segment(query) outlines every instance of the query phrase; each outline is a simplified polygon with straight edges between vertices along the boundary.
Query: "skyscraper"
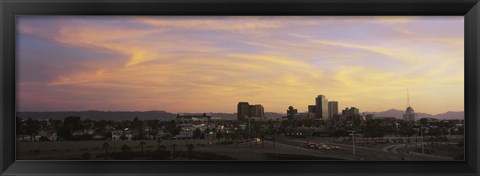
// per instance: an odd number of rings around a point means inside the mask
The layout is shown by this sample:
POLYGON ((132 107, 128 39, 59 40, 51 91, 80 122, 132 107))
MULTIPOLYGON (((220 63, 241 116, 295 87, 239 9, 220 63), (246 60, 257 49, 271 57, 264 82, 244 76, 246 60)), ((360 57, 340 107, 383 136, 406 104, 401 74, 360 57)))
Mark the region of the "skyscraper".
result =
POLYGON ((405 114, 403 115, 403 119, 407 121, 415 121, 415 114, 413 109, 410 105, 409 96, 409 92, 407 88, 407 107, 405 111, 405 114))
POLYGON ((338 102, 336 101, 329 101, 328 104, 328 116, 329 118, 333 118, 334 115, 338 115, 338 102))
POLYGON ((250 114, 249 115, 250 110, 250 106, 248 102, 239 102, 237 106, 237 119, 241 121, 246 120, 245 118, 249 116, 250 114))
POLYGON ((404 120, 409 121, 415 121, 415 114, 413 108, 409 106, 405 111, 405 114, 403 116, 404 120))
POLYGON ((324 120, 328 118, 328 101, 325 96, 322 95, 318 95, 315 102, 316 102, 316 110, 315 108, 316 114, 316 119, 320 119, 324 120))
POLYGON ((249 117, 263 117, 264 115, 264 107, 262 105, 258 104, 254 105, 250 105, 249 108, 249 117))

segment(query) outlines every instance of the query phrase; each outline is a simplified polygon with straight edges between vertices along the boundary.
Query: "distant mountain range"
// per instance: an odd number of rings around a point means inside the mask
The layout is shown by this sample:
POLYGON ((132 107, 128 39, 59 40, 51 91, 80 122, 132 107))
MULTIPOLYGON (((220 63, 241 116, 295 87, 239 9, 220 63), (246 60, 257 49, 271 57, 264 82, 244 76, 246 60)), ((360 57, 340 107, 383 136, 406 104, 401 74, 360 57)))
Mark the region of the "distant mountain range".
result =
MULTIPOLYGON (((17 116, 23 119, 29 119, 27 118, 38 119, 55 119, 59 120, 71 116, 77 116, 83 119, 102 120, 132 120, 136 117, 142 120, 150 120, 154 119, 169 120, 173 120, 177 117, 177 113, 172 113, 164 111, 95 111, 69 111, 47 112, 17 112, 17 116)), ((462 111, 457 112, 449 111, 448 112, 434 115, 426 113, 416 112, 418 118, 424 118, 426 117, 440 119, 464 119, 464 112, 462 111)), ((365 112, 365 114, 373 114, 377 117, 392 117, 402 119, 405 111, 393 109, 389 110, 380 112, 365 112)), ((237 118, 237 113, 218 113, 206 112, 213 117, 219 117, 223 119, 229 120, 233 120, 237 118)), ((287 114, 282 113, 270 112, 266 112, 265 115, 270 119, 276 119, 286 115, 287 114)), ((191 114, 204 114, 202 113, 188 113, 191 114)))
MULTIPOLYGON (((32 118, 33 119, 50 119, 61 120, 67 117, 72 116, 77 116, 83 119, 102 120, 132 120, 136 117, 142 120, 150 120, 154 119, 167 120, 173 120, 177 117, 177 113, 172 113, 164 111, 96 111, 92 110, 90 111, 69 111, 47 112, 17 112, 17 117, 24 119, 32 118)), ((237 113, 206 113, 214 117, 220 117, 227 120, 233 120, 237 118, 237 113)), ((265 114, 268 118, 272 119, 281 118, 285 114, 270 112, 266 112, 265 114)), ((204 114, 202 113, 187 113, 190 114, 204 114)))
MULTIPOLYGON (((462 111, 450 111, 443 113, 434 115, 426 113, 416 112, 415 113, 418 119, 419 118, 427 118, 446 119, 464 119, 464 112, 462 111)), ((394 109, 390 109, 390 110, 379 112, 365 112, 365 114, 374 114, 376 118, 377 117, 394 117, 399 119, 403 119, 403 115, 405 112, 405 111, 394 109)))

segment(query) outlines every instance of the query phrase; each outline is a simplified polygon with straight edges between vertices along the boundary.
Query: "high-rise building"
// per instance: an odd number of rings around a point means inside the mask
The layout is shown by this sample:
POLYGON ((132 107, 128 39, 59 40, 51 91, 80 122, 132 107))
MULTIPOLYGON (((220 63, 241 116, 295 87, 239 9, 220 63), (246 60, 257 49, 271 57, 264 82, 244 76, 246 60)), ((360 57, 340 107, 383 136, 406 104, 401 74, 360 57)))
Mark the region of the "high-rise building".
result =
POLYGON ((333 118, 334 115, 338 115, 338 102, 336 101, 329 101, 328 104, 328 116, 330 119, 333 118))
POLYGON ((415 114, 413 108, 409 106, 405 111, 405 114, 403 115, 403 119, 407 121, 415 121, 415 114))
POLYGON ((246 120, 246 119, 250 114, 250 106, 248 102, 239 102, 237 106, 237 119, 241 121, 246 120))
POLYGON ((315 113, 316 111, 316 105, 308 105, 308 113, 315 113))
POLYGON ((344 110, 342 110, 342 115, 345 116, 349 116, 360 115, 359 110, 358 108, 352 107, 349 109, 348 107, 344 110))
POLYGON ((264 117, 264 107, 262 105, 258 104, 254 105, 250 105, 249 108, 249 117, 264 117))
POLYGON ((407 88, 407 107, 405 111, 405 114, 403 115, 403 119, 407 121, 415 121, 415 114, 413 109, 410 105, 409 96, 409 92, 407 88))
POLYGON ((316 110, 315 108, 316 114, 316 119, 320 119, 324 120, 328 118, 328 101, 325 96, 321 95, 318 95, 315 102, 316 102, 316 110))
POLYGON ((344 110, 342 110, 342 114, 343 118, 344 118, 349 121, 353 121, 362 120, 362 117, 359 112, 359 109, 354 107, 349 108, 351 109, 347 108, 344 110))
POLYGON ((308 105, 308 112, 307 117, 312 119, 316 118, 316 105, 308 105))

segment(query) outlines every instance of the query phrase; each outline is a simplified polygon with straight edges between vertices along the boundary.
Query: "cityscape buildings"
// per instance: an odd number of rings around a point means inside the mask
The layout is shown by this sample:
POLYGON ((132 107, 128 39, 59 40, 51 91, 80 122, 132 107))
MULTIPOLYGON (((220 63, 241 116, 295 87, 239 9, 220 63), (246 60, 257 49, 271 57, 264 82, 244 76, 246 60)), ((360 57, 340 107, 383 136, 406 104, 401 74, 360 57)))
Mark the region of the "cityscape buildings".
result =
POLYGON ((413 109, 410 105, 409 94, 408 88, 407 91, 407 107, 405 111, 405 114, 403 115, 403 119, 407 121, 415 121, 415 118, 416 114, 415 114, 413 109))
POLYGON ((413 108, 409 106, 409 107, 406 108, 405 113, 403 116, 403 119, 407 121, 415 121, 415 118, 416 114, 414 112, 413 108))
POLYGON ((287 118, 290 120, 294 119, 295 116, 298 112, 298 110, 293 108, 293 106, 289 106, 287 110, 287 118))
POLYGON ((237 106, 237 119, 241 121, 248 120, 245 118, 250 118, 261 119, 265 116, 264 109, 264 107, 260 104, 251 105, 247 102, 239 102, 237 106))
POLYGON ((262 105, 258 104, 254 105, 250 105, 249 108, 249 117, 263 117, 264 115, 264 107, 262 105))
POLYGON ((333 118, 334 115, 338 115, 338 102, 336 101, 329 101, 328 104, 328 116, 330 119, 333 118))
POLYGON ((239 102, 237 106, 237 119, 241 121, 246 120, 244 119, 250 115, 250 106, 248 102, 239 102))
POLYGON ((354 107, 348 108, 348 107, 344 110, 342 110, 342 114, 343 118, 347 120, 347 121, 351 121, 360 120, 362 119, 362 116, 361 116, 358 108, 354 107))
POLYGON ((316 109, 315 107, 316 115, 316 119, 319 120, 324 120, 328 118, 328 101, 324 95, 318 95, 316 99, 315 98, 316 105, 315 103, 316 109))
POLYGON ((315 118, 316 116, 316 105, 308 105, 308 118, 315 118))
POLYGON ((347 116, 360 115, 359 109, 355 107, 347 108, 349 107, 345 108, 345 110, 342 110, 342 115, 347 116))
POLYGON ((211 118, 211 116, 206 114, 206 113, 201 114, 203 115, 186 114, 182 114, 178 113, 176 118, 178 122, 179 121, 209 121, 211 118))

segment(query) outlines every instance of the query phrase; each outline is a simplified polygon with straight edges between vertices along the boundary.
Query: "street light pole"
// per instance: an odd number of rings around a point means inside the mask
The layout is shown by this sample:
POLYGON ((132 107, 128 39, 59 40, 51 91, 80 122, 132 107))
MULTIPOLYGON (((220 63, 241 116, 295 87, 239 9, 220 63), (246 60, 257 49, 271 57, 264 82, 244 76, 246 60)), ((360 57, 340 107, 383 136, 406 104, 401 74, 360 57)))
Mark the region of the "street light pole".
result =
POLYGON ((249 129, 248 136, 249 147, 251 147, 251 117, 247 116, 244 117, 248 117, 248 126, 249 128, 248 131, 249 129))
POLYGON ((355 130, 350 130, 352 131, 348 131, 352 133, 352 142, 353 156, 353 160, 355 160, 355 130))
POLYGON ((423 134, 423 129, 421 126, 420 130, 421 134, 421 142, 422 154, 426 154, 424 152, 424 144, 423 137, 424 139, 423 134))

